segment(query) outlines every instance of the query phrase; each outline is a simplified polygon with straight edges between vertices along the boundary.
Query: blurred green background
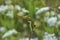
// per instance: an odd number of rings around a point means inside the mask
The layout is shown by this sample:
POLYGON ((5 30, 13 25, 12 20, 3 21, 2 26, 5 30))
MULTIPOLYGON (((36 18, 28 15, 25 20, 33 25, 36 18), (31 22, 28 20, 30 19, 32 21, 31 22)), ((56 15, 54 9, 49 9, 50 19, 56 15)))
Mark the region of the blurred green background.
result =
MULTIPOLYGON (((38 40, 43 40, 44 39, 43 37, 45 32, 49 33, 49 34, 55 34, 56 37, 57 37, 57 40, 60 40, 60 9, 58 8, 60 6, 60 0, 0 0, 0 27, 4 27, 5 29, 3 32, 0 32, 1 35, 0 35, 0 40, 19 40, 20 38, 25 38, 28 37, 29 38, 29 40, 32 38, 36 38, 37 36, 38 40), (49 26, 49 23, 45 22, 44 20, 46 16, 46 18, 57 17, 57 22, 59 22, 59 23, 56 23, 54 26, 49 26), (2 37, 5 33, 8 32, 9 30, 15 29, 17 31, 17 34, 14 34, 7 37, 6 38, 2 38, 2 37), (50 9, 46 11, 46 12, 44 7, 50 7, 50 9), (42 12, 37 14, 36 13, 40 9, 43 10, 42 12), (7 7, 6 10, 4 10, 4 7, 7 7), (3 11, 1 11, 3 9, 3 11), (58 14, 59 16, 57 16, 58 14), (57 24, 59 24, 58 26, 57 24), (1 6, 2 5, 2 7, 1 6), (3 6, 4 5, 4 7, 3 6), (1 9, 1 8, 3 8, 1 9), (42 9, 41 8, 42 8, 42 9)), ((54 24, 52 23, 54 21, 54 19, 52 20, 51 24, 54 24)))

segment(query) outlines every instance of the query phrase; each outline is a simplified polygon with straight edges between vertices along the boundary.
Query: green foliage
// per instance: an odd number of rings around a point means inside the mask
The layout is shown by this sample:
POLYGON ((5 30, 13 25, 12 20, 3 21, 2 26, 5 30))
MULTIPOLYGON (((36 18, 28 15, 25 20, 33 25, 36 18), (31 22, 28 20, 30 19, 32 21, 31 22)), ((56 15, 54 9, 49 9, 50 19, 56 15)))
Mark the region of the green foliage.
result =
MULTIPOLYGON (((36 19, 36 18, 36 14, 35 14, 37 10, 40 8, 47 6, 51 6, 52 7, 52 11, 53 9, 56 13, 57 12, 57 8, 56 7, 60 5, 59 2, 59 0, 49 0, 51 1, 45 0, 12 0, 12 4, 10 5, 14 4, 12 5, 15 6, 17 4, 21 6, 21 8, 25 8, 29 11, 28 15, 27 12, 25 15, 25 12, 23 16, 17 16, 18 12, 21 12, 23 10, 17 11, 19 10, 14 9, 14 18, 11 18, 5 15, 7 13, 3 12, 1 12, 5 14, 0 14, 0 26, 3 26, 9 29, 13 29, 14 28, 19 32, 21 32, 19 34, 22 34, 21 37, 26 30, 27 34, 27 37, 29 34, 29 36, 32 35, 33 30, 34 31, 38 37, 39 38, 41 38, 38 40, 42 39, 41 40, 43 39, 43 35, 45 31, 46 32, 53 34, 51 33, 56 33, 60 30, 57 30, 54 26, 50 27, 51 26, 47 25, 47 23, 44 23, 44 21, 45 13, 44 15, 45 11, 43 12, 41 13, 43 14, 39 14, 39 17, 41 18, 37 19, 36 19), (31 18, 22 18, 24 17, 27 16, 31 18), (28 27, 23 27, 24 24, 28 25, 26 26, 28 27), (21 18, 23 22, 19 22, 19 21, 21 18), (36 21, 36 26, 35 24, 34 26, 34 20, 35 21, 36 21), (37 7, 38 9, 36 9, 37 7), (37 22, 36 20, 37 20, 38 20, 37 22), (27 15, 26 16, 26 14, 27 14, 27 15)), ((10 38, 9 36, 7 40, 9 39, 10 40, 14 39, 12 40, 14 40, 15 37, 11 36, 10 38)), ((0 4, 4 4, 3 0, 0 0, 0 4)), ((20 37, 18 34, 18 38, 20 37)), ((8 31, 8 30, 7 29, 7 31, 8 31)), ((33 36, 31 36, 31 37, 32 37, 33 36)))

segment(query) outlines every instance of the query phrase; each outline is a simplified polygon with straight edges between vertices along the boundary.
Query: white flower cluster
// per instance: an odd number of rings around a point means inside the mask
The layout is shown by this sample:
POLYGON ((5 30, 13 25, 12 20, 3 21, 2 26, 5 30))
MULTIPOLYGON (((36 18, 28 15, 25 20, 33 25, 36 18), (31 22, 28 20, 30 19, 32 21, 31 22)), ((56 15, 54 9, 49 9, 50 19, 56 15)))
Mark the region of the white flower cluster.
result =
POLYGON ((41 13, 45 11, 47 11, 44 16, 46 16, 44 18, 44 22, 47 22, 49 26, 55 26, 60 24, 60 21, 57 21, 59 17, 60 20, 60 13, 59 15, 58 13, 56 17, 56 12, 54 11, 52 11, 48 12, 49 9, 50 11, 50 7, 45 7, 41 8, 36 11, 36 18, 39 19, 41 17, 38 15, 37 14, 41 13), (50 16, 51 16, 51 17, 50 18, 50 16), (54 18, 54 16, 55 16, 55 17, 54 18))
POLYGON ((7 10, 6 16, 11 17, 9 18, 14 18, 14 9, 19 11, 18 14, 18 16, 21 16, 25 14, 23 13, 29 13, 29 11, 24 8, 22 8, 18 5, 12 6, 14 5, 9 4, 11 5, 2 5, 1 4, 0 9, 1 14, 3 11, 3 13, 7 10))
POLYGON ((14 18, 13 11, 8 11, 6 15, 7 16, 11 18, 14 18))
POLYGON ((54 16, 56 13, 57 12, 51 11, 51 16, 54 16))
POLYGON ((0 27, 0 32, 4 32, 5 30, 5 28, 4 27, 0 27))
POLYGON ((44 22, 48 22, 46 23, 50 26, 59 26, 60 24, 60 19, 59 21, 57 17, 44 17, 44 22))
POLYGON ((58 21, 57 24, 58 27, 60 25, 60 21, 58 21))
POLYGON ((8 10, 6 14, 6 16, 11 17, 9 18, 14 18, 14 14, 13 16, 14 12, 13 9, 14 11, 14 6, 13 5, 9 5, 9 7, 7 4, 8 8, 7 6, 8 10))
POLYGON ((10 0, 5 0, 5 4, 9 4, 8 5, 12 3, 12 1, 10 0))
POLYGON ((57 8, 60 9, 60 6, 57 8))
POLYGON ((60 20, 60 14, 57 15, 60 20))
POLYGON ((23 16, 25 12, 26 13, 29 13, 29 11, 24 8, 21 8, 21 12, 20 10, 17 15, 19 16, 23 16))
POLYGON ((45 7, 38 9, 36 12, 36 14, 43 13, 41 12, 46 11, 50 10, 50 7, 45 7))
POLYGON ((11 17, 9 18, 13 18, 13 8, 14 10, 13 5, 8 5, 10 6, 6 5, 1 5, 0 8, 0 12, 1 12, 3 15, 6 10, 7 10, 6 16, 11 17), (2 12, 3 12, 4 13, 2 13, 2 12))
POLYGON ((22 11, 25 13, 29 13, 29 11, 24 8, 22 8, 22 11))
POLYGON ((0 12, 3 12, 7 10, 8 8, 8 6, 2 5, 0 5, 0 12))
MULTIPOLYGON (((21 38, 18 40, 29 40, 29 38, 21 38)), ((38 38, 30 38, 30 40, 38 40, 38 38)))
POLYGON ((13 10, 14 9, 13 5, 1 5, 0 8, 0 12, 3 12, 7 10, 13 10))
POLYGON ((2 38, 5 38, 12 35, 13 34, 17 34, 17 31, 15 29, 11 29, 13 30, 10 30, 3 35, 2 38))
POLYGON ((45 32, 43 38, 43 40, 57 40, 57 39, 54 33, 52 34, 48 34, 50 33, 45 32))
POLYGON ((19 11, 21 10, 21 7, 19 5, 15 5, 15 9, 19 11))
POLYGON ((25 15, 24 14, 23 12, 20 12, 16 15, 21 16, 25 15))
POLYGON ((22 7, 18 5, 15 5, 15 10, 21 11, 25 13, 29 13, 29 11, 24 8, 20 8, 22 7))
POLYGON ((57 17, 51 17, 47 19, 47 24, 48 22, 49 26, 56 26, 57 21, 57 17))

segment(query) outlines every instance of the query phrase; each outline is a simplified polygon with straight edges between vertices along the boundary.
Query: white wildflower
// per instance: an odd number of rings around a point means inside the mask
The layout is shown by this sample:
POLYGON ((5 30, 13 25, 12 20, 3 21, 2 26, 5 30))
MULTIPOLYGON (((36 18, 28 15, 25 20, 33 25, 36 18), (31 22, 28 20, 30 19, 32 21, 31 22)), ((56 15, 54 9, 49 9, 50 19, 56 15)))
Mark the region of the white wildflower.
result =
POLYGON ((11 4, 13 2, 10 0, 5 0, 5 4, 11 4))
POLYGON ((52 34, 50 34, 46 32, 44 34, 43 40, 57 40, 57 39, 54 33, 52 34))
POLYGON ((55 26, 57 22, 57 17, 50 17, 52 18, 48 18, 47 22, 49 25, 50 26, 55 26))
POLYGON ((5 38, 13 34, 17 34, 17 31, 15 29, 11 29, 13 30, 10 30, 3 35, 2 38, 5 38))
POLYGON ((44 35, 48 35, 48 32, 44 32, 44 35))
POLYGON ((4 27, 0 27, 0 32, 6 31, 5 30, 5 28, 4 27))
POLYGON ((50 9, 50 7, 44 7, 39 9, 38 9, 36 13, 37 14, 42 13, 40 12, 46 11, 50 9))
POLYGON ((5 12, 7 10, 13 10, 14 9, 13 5, 1 5, 0 8, 0 12, 5 12))
POLYGON ((51 16, 54 16, 56 13, 53 11, 51 11, 51 16))
POLYGON ((54 37, 53 35, 53 39, 51 40, 58 40, 55 35, 54 37))
MULTIPOLYGON (((29 38, 21 38, 18 40, 29 40, 29 38)), ((30 40, 38 40, 38 38, 30 38, 30 40)))
POLYGON ((58 20, 57 25, 60 25, 60 21, 59 22, 58 20))
POLYGON ((50 12, 48 10, 45 14, 46 17, 49 17, 50 16, 50 12))
POLYGON ((6 6, 2 5, 0 7, 0 12, 3 12, 7 10, 8 8, 8 6, 4 5, 6 6))
POLYGON ((60 6, 57 8, 60 9, 60 6))
POLYGON ((7 11, 9 12, 5 15, 11 18, 14 18, 13 11, 7 11))
POLYGON ((26 13, 29 13, 29 11, 24 8, 22 8, 22 11, 26 13))
POLYGON ((19 5, 15 5, 15 9, 19 11, 21 10, 21 7, 19 5))
POLYGON ((16 15, 21 16, 25 15, 24 14, 23 12, 20 12, 16 15))
POLYGON ((56 15, 59 17, 57 18, 60 18, 60 14, 56 15))
POLYGON ((14 7, 13 5, 6 5, 8 6, 8 10, 9 10, 13 11, 14 7))
POLYGON ((43 38, 43 40, 48 40, 48 34, 49 33, 45 32, 43 38))
POLYGON ((49 17, 44 17, 44 22, 48 22, 47 21, 49 17))

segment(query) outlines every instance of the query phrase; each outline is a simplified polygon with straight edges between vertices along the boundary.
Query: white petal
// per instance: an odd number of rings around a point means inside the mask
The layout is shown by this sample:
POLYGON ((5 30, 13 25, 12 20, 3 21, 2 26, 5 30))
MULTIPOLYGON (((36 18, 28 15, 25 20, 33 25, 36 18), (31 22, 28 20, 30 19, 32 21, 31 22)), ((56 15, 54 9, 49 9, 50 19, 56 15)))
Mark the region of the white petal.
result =
POLYGON ((47 33, 47 34, 46 34, 43 36, 43 40, 57 40, 57 39, 54 33, 53 34, 49 34, 50 33, 44 32, 47 33))
POLYGON ((53 26, 56 25, 57 21, 57 17, 52 17, 48 19, 47 22, 49 25, 49 26, 53 26))
POLYGON ((56 15, 59 17, 57 18, 60 18, 60 14, 56 15))
POLYGON ((3 35, 2 38, 5 38, 15 33, 16 33, 18 32, 14 29, 13 29, 11 30, 10 30, 3 35))
POLYGON ((24 14, 23 12, 20 12, 16 15, 21 16, 25 15, 24 14))
POLYGON ((14 6, 12 5, 8 5, 8 10, 13 10, 14 8, 14 6))
POLYGON ((59 22, 58 20, 57 25, 60 25, 60 21, 59 22))
POLYGON ((5 0, 6 5, 7 4, 11 4, 13 2, 10 0, 5 0))
POLYGON ((22 8, 18 5, 15 5, 15 9, 20 11, 21 9, 22 8))
POLYGON ((39 8, 41 9, 37 10, 36 14, 38 14, 44 11, 46 11, 50 9, 50 7, 42 7, 44 8, 39 8))
POLYGON ((57 8, 60 9, 60 6, 57 8))
POLYGON ((11 18, 13 18, 14 17, 13 12, 14 11, 7 11, 9 12, 5 15, 11 18))
POLYGON ((3 12, 7 10, 8 8, 8 6, 7 5, 3 6, 5 5, 1 5, 0 8, 0 12, 3 12))
POLYGON ((53 11, 51 11, 51 16, 54 16, 56 13, 53 11))
POLYGON ((6 29, 4 27, 0 27, 0 32, 2 32, 6 29))
POLYGON ((22 11, 26 13, 29 13, 29 11, 24 8, 22 8, 22 11))

